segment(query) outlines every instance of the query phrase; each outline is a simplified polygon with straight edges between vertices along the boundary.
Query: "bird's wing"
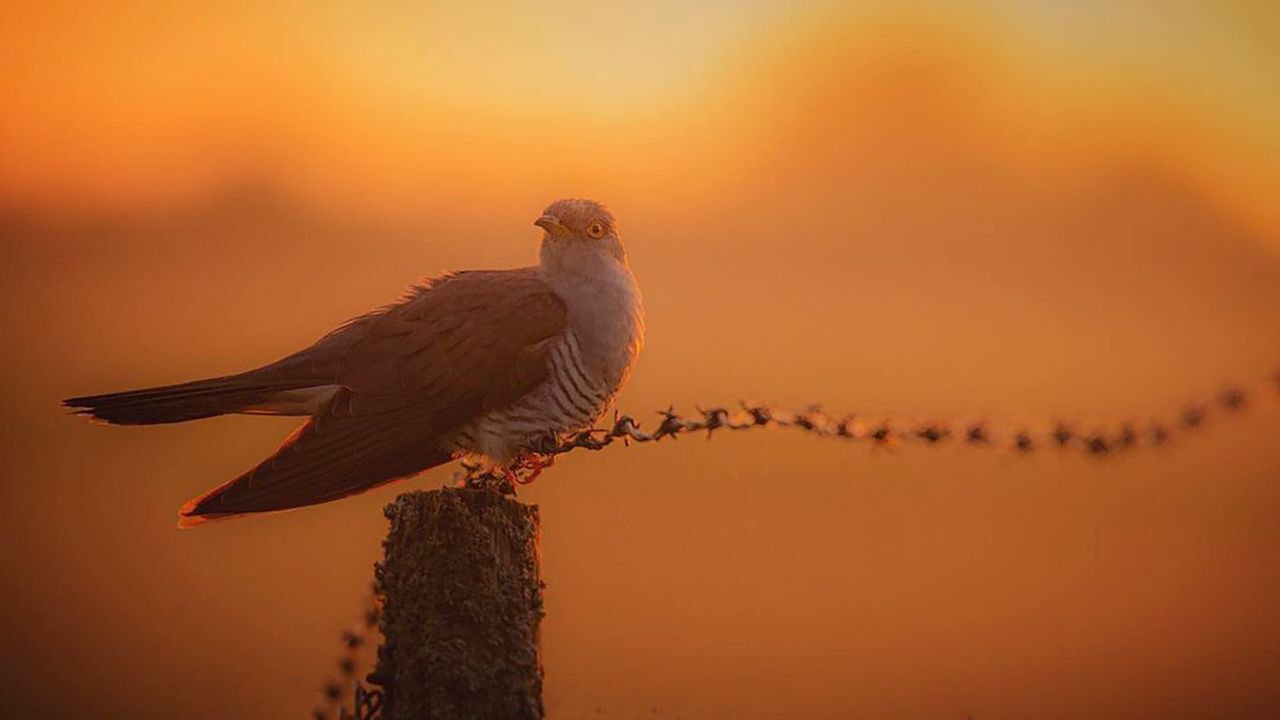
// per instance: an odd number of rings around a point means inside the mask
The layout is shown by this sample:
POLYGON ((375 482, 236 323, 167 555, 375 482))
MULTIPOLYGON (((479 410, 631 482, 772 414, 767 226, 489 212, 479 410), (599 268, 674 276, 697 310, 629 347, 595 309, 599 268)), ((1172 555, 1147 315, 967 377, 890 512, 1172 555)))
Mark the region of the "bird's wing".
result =
POLYGON ((441 437, 488 411, 515 402, 547 378, 549 345, 564 330, 566 319, 563 301, 530 270, 469 272, 441 277, 419 287, 403 302, 364 317, 320 340, 316 345, 280 362, 286 369, 312 366, 318 375, 331 376, 338 389, 326 405, 287 440, 275 454, 244 474, 185 505, 181 512, 183 525, 234 514, 288 509, 344 497, 447 461, 451 450, 442 446, 441 437))

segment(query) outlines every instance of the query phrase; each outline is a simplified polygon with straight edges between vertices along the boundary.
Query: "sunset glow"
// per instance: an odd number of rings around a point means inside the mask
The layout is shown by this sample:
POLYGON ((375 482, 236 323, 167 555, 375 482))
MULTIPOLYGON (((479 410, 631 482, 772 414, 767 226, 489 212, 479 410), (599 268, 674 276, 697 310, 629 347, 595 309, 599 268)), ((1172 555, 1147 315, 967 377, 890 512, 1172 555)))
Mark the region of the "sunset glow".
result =
POLYGON ((1146 9, 1102 3, 981 3, 976 6, 868 3, 856 10, 763 3, 577 4, 517 7, 460 4, 361 10, 278 5, 272 10, 219 10, 138 2, 102 18, 71 7, 27 6, 0 31, 8 67, 0 86, 10 108, 0 132, 0 192, 12 202, 132 205, 189 199, 250 177, 329 206, 414 212, 428 198, 461 197, 557 182, 606 182, 626 190, 659 180, 680 198, 728 182, 757 186, 771 182, 750 159, 764 148, 802 144, 801 152, 869 137, 867 125, 807 127, 801 115, 897 125, 904 115, 929 134, 965 132, 968 136, 934 138, 943 147, 972 142, 1016 165, 1085 177, 1121 163, 1156 163, 1206 191, 1261 231, 1280 227, 1272 186, 1280 185, 1280 93, 1272 73, 1280 57, 1277 14, 1270 3, 1177 4, 1146 9))
MULTIPOLYGON (((64 415, 59 398, 221 375, 273 361, 440 270, 515 267, 536 262, 538 213, 557 197, 596 197, 615 213, 646 304, 646 347, 619 404, 652 429, 658 408, 764 401, 873 418, 1142 420, 1275 371, 1280 348, 1280 2, 1017 1, 813 3, 753 2, 360 4, 9 3, 0 27, 0 316, 7 341, 0 452, 7 462, 1 509, 6 677, 25 692, 8 709, 24 717, 304 717, 369 579, 386 525, 380 509, 400 491, 450 482, 444 468, 340 503, 177 533, 175 508, 256 462, 295 426, 291 419, 234 417, 145 429, 96 427, 64 415)), ((553 718, 1271 717, 1280 709, 1279 491, 1275 409, 1257 402, 1232 423, 1211 423, 1196 441, 1102 463, 1073 456, 870 447, 766 430, 571 454, 519 494, 542 508, 546 587, 546 702, 553 718)))

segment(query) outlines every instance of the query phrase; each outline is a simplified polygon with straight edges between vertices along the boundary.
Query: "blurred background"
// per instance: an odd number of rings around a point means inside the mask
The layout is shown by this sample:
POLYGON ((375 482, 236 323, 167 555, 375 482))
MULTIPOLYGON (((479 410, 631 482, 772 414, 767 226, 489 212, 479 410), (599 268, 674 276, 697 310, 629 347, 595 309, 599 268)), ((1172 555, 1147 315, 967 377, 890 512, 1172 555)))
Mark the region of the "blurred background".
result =
MULTIPOLYGON (((1272 2, 863 2, 851 7, 763 0, 737 3, 311 4, 238 5, 9 3, 0 27, 0 307, 4 336, 0 573, 7 712, 16 717, 305 717, 339 657, 338 632, 357 615, 385 527, 380 508, 401 491, 449 482, 448 468, 325 507, 178 532, 177 507, 268 454, 294 421, 235 417, 160 428, 103 428, 64 415, 59 398, 227 373, 274 360, 438 270, 531 264, 539 232, 530 223, 557 196, 598 197, 618 214, 648 309, 648 344, 620 407, 652 423, 654 409, 754 400, 908 416, 1113 419, 1177 412, 1184 402, 1266 376, 1280 359, 1280 6, 1272 2)), ((954 448, 879 452, 778 430, 566 456, 521 496, 543 507, 547 700, 552 718, 764 718, 1261 717, 1280 713, 1280 413, 1255 410, 1169 449, 1098 462, 1053 452, 1026 458, 954 448)))

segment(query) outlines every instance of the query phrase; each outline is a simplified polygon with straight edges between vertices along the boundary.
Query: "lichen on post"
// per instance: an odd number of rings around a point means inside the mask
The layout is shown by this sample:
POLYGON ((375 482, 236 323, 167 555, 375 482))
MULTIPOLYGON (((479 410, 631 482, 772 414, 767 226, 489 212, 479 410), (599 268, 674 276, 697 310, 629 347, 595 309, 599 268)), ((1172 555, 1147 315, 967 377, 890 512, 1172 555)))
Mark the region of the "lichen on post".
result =
POLYGON ((385 720, 533 720, 543 718, 540 622, 543 615, 538 508, 489 490, 450 489, 404 493, 385 509, 391 526, 384 544, 385 558, 377 567, 377 583, 385 601, 380 623, 384 638, 374 676, 386 685, 385 720))

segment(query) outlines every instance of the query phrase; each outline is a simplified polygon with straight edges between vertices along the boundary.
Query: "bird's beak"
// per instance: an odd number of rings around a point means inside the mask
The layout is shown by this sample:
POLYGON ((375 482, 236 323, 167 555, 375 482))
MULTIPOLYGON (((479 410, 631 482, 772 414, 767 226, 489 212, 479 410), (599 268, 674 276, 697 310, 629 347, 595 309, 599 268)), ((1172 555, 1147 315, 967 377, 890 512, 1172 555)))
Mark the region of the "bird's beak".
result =
POLYGON ((543 229, 549 233, 553 233, 564 228, 557 217, 553 215, 548 214, 542 216, 535 220, 533 224, 543 229))

